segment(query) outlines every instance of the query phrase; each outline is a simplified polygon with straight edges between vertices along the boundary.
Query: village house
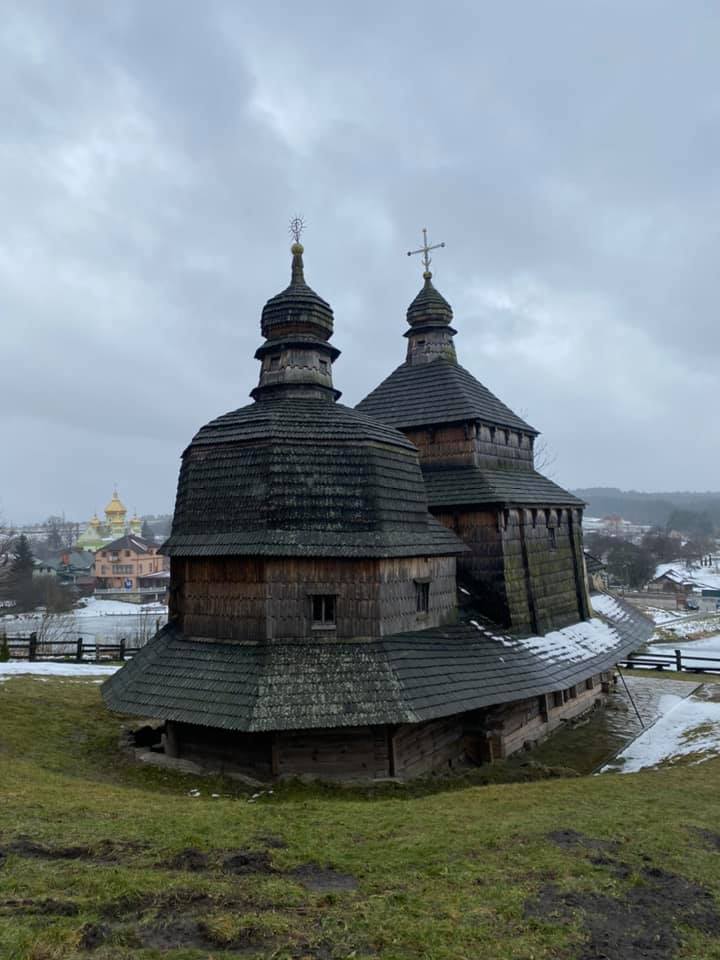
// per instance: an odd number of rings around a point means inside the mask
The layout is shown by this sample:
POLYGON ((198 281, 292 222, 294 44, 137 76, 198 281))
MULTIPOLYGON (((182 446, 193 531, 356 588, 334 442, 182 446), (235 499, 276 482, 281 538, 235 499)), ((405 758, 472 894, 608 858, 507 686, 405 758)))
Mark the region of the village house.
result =
POLYGON ((535 429, 507 407, 456 361, 451 307, 432 285, 425 242, 424 286, 408 310, 407 360, 353 410, 339 403, 331 368, 340 351, 330 343, 334 325, 332 308, 305 282, 302 244, 292 246, 291 284, 265 304, 261 317, 260 375, 250 403, 202 426, 183 454, 172 532, 162 550, 171 558, 169 624, 101 688, 111 710, 162 721, 166 757, 190 759, 210 768, 268 779, 301 774, 340 779, 407 778, 501 757, 537 742, 562 723, 601 704, 612 683, 613 665, 648 638, 653 626, 631 608, 607 596, 589 597, 582 548, 582 502, 534 469, 535 429))
POLYGON ((165 599, 169 582, 169 561, 159 553, 157 545, 134 535, 126 535, 106 545, 95 554, 93 570, 95 578, 95 595, 106 598, 114 598, 138 602, 165 599))

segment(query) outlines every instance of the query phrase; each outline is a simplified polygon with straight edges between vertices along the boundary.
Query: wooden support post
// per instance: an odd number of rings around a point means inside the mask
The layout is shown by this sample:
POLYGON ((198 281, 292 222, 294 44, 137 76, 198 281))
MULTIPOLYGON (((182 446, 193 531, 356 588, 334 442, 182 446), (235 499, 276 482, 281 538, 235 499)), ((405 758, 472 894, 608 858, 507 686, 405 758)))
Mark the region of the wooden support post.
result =
POLYGON ((119 646, 119 657, 122 663, 124 662, 125 656, 125 652, 126 642, 125 638, 121 638, 119 646))
POLYGON ((76 660, 78 663, 82 662, 83 656, 83 640, 80 636, 77 641, 76 648, 76 660))
POLYGON ((676 649, 674 650, 676 665, 676 669, 678 672, 682 672, 682 653, 680 649, 676 649))
POLYGON ((28 657, 29 661, 35 661, 36 657, 37 641, 37 636, 35 632, 30 634, 28 648, 28 657))

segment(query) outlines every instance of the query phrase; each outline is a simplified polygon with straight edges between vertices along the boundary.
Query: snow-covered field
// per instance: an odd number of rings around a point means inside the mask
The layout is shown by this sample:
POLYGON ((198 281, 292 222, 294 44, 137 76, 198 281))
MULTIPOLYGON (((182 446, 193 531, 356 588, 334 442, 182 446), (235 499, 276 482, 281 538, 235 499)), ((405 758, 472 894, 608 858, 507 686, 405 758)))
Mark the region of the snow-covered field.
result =
POLYGON ((601 772, 617 772, 628 773, 654 767, 681 764, 695 764, 720 756, 720 684, 707 684, 696 688, 686 699, 668 693, 661 699, 660 706, 661 717, 630 744, 612 761, 605 766, 601 772))
POLYGON ((673 656, 675 648, 682 652, 683 663, 692 666, 703 666, 702 661, 692 659, 695 657, 712 657, 720 659, 720 633, 700 640, 680 642, 653 643, 648 652, 654 655, 662 655, 673 656))
POLYGON ((32 675, 50 677, 93 677, 109 675, 115 672, 119 667, 115 665, 108 665, 65 663, 52 663, 12 661, 0 664, 0 683, 13 676, 32 675))
POLYGON ((65 614, 58 615, 43 630, 43 612, 39 611, 23 614, 6 614, 0 617, 0 631, 10 636, 27 636, 33 631, 46 634, 46 638, 55 642, 67 640, 75 641, 79 635, 88 640, 114 642, 123 637, 130 641, 144 642, 154 634, 158 620, 161 627, 167 621, 167 606, 156 602, 139 605, 116 600, 108 600, 91 597, 86 600, 83 605, 65 614))

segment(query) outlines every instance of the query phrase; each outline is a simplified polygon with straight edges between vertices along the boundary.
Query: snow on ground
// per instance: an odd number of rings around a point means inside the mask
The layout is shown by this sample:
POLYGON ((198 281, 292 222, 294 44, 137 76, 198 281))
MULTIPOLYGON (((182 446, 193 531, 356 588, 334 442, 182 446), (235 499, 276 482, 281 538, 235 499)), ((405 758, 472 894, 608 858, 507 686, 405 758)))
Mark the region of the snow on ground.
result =
POLYGON ((669 621, 676 620, 679 618, 679 614, 675 611, 654 607, 647 607, 644 612, 658 625, 661 625, 669 621))
POLYGON ((84 604, 73 611, 76 618, 112 615, 127 615, 147 613, 154 614, 167 614, 167 608, 165 604, 154 602, 143 604, 136 604, 124 601, 103 599, 91 597, 86 600, 84 604))
POLYGON ((652 637, 653 647, 657 646, 655 639, 666 640, 668 633, 683 639, 696 634, 706 633, 720 629, 720 615, 700 616, 678 618, 673 622, 666 621, 660 624, 663 634, 660 638, 656 632, 652 637))
POLYGON ((644 731, 612 761, 603 767, 601 772, 617 772, 628 773, 655 767, 679 764, 696 764, 720 756, 720 684, 707 684, 697 688, 687 697, 683 699, 668 695, 668 701, 663 697, 661 703, 662 716, 656 723, 644 731))
POLYGON ((94 677, 102 675, 111 675, 120 668, 115 665, 81 664, 69 662, 65 663, 14 661, 0 663, 0 683, 12 676, 32 675, 47 676, 94 677))

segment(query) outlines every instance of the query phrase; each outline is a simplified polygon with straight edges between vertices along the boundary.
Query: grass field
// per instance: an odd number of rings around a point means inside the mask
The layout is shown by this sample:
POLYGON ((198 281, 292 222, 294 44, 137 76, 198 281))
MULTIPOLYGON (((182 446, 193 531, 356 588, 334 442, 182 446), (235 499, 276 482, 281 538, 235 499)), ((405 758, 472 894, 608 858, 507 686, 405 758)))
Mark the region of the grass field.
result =
POLYGON ((231 782, 185 777, 132 764, 117 748, 120 723, 103 709, 97 684, 66 678, 15 678, 0 684, 0 957, 4 960, 133 960, 248 957, 309 958, 373 957, 487 960, 665 960, 669 958, 720 958, 720 761, 650 773, 479 786, 465 782, 359 791, 284 784, 250 802, 250 793, 231 782))

